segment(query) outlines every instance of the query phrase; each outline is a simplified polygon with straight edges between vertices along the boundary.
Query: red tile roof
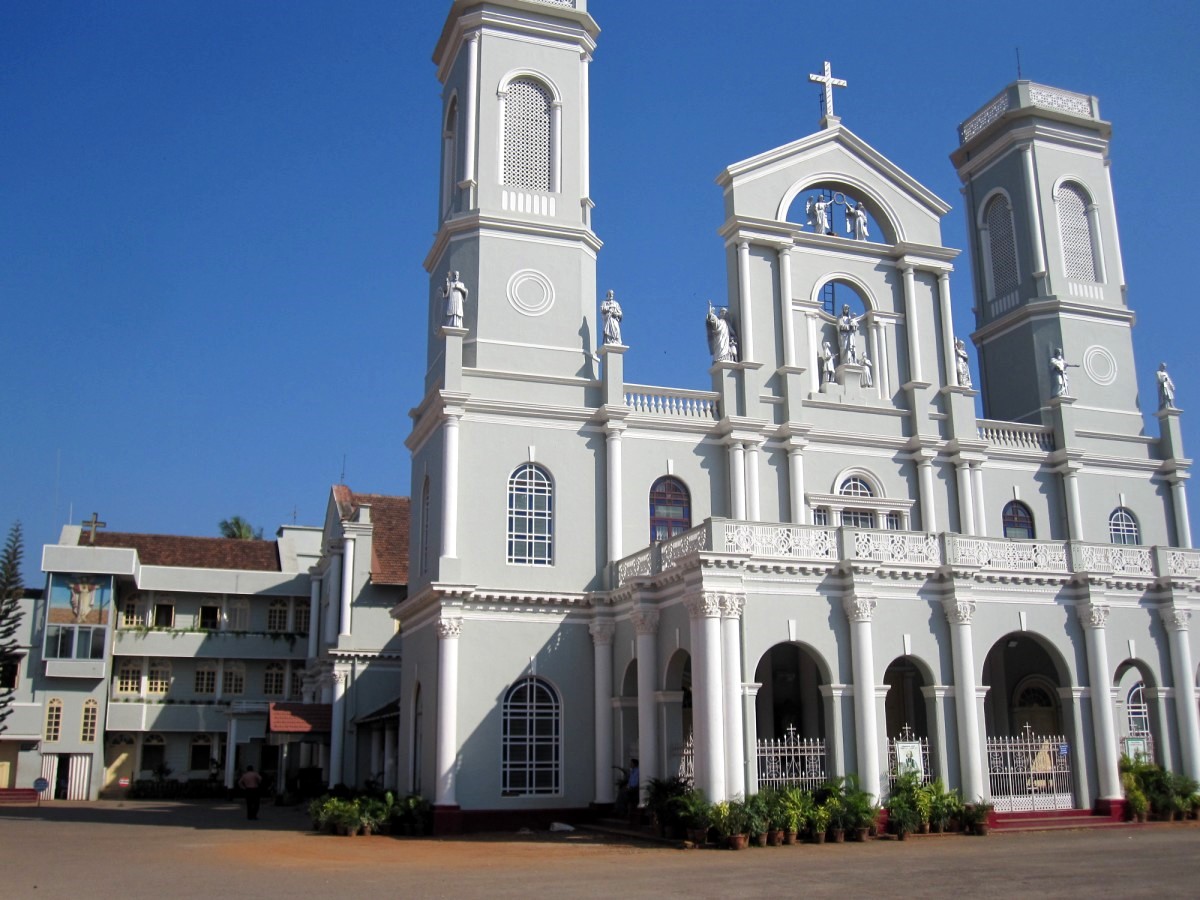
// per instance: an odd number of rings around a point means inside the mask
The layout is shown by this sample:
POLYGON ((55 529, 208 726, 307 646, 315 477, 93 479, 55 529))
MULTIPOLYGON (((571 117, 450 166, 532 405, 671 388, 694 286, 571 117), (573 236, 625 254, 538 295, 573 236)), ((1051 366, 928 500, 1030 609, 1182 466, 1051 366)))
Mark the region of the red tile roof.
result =
MULTIPOLYGON (((96 531, 94 546, 135 549, 142 565, 261 571, 281 571, 276 540, 252 540, 127 533, 96 531)), ((79 545, 86 546, 91 542, 86 532, 80 534, 79 545)))
POLYGON ((331 731, 332 713, 332 704, 307 704, 295 702, 270 702, 269 707, 269 728, 270 732, 300 734, 318 732, 327 733, 331 731))
POLYGON ((359 506, 367 505, 371 506, 371 521, 373 525, 373 557, 371 561, 372 581, 378 584, 403 585, 408 584, 409 562, 410 499, 406 497, 352 492, 346 485, 333 485, 333 495, 342 519, 350 519, 359 506))

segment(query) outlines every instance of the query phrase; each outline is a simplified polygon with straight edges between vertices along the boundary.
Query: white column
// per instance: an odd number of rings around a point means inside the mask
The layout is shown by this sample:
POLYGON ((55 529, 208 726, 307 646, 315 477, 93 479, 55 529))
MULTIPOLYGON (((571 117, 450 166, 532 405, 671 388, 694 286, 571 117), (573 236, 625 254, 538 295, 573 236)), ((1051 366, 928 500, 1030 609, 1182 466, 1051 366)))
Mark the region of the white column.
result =
POLYGON ((593 639, 594 659, 594 730, 595 752, 595 803, 606 804, 614 802, 613 781, 613 721, 612 688, 613 666, 612 646, 615 627, 612 621, 597 621, 590 624, 589 630, 593 639))
POLYGON ((758 758, 756 700, 757 694, 762 685, 758 683, 747 683, 742 685, 743 733, 744 759, 749 763, 746 767, 745 796, 750 796, 759 792, 758 771, 758 758))
POLYGON ((792 291, 791 246, 785 246, 778 249, 779 281, 781 324, 783 331, 783 343, 784 365, 793 368, 796 364, 792 301, 792 291))
POLYGON ((1049 290, 1049 282, 1044 252, 1042 228, 1036 181, 1034 172, 1033 149, 1032 144, 1026 144, 1022 149, 1022 159, 1025 182, 1033 257, 1034 273, 1035 277, 1040 275, 1046 278, 1046 285, 1049 290))
POLYGON ((1125 283, 1118 225, 1115 209, 1115 204, 1111 201, 1114 196, 1112 187, 1110 166, 1105 165, 1104 170, 1109 201, 1106 210, 1109 222, 1108 229, 1112 236, 1112 243, 1115 251, 1114 255, 1115 269, 1115 283, 1124 291, 1125 283))
POLYGON ((354 557, 355 539, 349 535, 343 537, 339 627, 338 636, 350 636, 352 624, 351 620, 354 579, 354 557))
POLYGON ((973 498, 973 487, 969 463, 959 459, 955 464, 958 489, 959 511, 960 526, 963 533, 972 536, 976 534, 973 498))
POLYGON ((742 698, 742 664, 740 622, 744 605, 744 597, 731 594, 721 597, 721 619, 722 673, 724 682, 726 778, 726 796, 746 796, 742 698))
POLYGON ((873 643, 871 620, 876 604, 875 600, 867 597, 851 594, 844 597, 843 606, 850 623, 852 664, 854 683, 854 706, 858 773, 861 788, 878 798, 881 791, 878 731, 876 712, 876 686, 874 674, 873 643))
POLYGON ((746 475, 746 510, 747 518, 753 521, 760 521, 761 517, 760 506, 759 474, 760 456, 760 448, 758 443, 749 443, 746 447, 745 463, 746 475))
POLYGON ((655 610, 638 609, 631 616, 636 631, 638 740, 639 772, 641 793, 639 803, 644 802, 648 781, 660 775, 658 752, 658 720, 656 706, 657 678, 657 634, 660 614, 655 610))
POLYGON ((956 360, 954 350, 954 338, 949 279, 949 273, 944 271, 938 274, 938 293, 941 323, 941 341, 943 362, 945 374, 945 383, 949 385, 957 384, 956 373, 956 360))
POLYGON ((1195 674, 1189 641, 1189 629, 1190 611, 1173 606, 1159 609, 1168 632, 1177 720, 1179 724, 1181 758, 1180 763, 1182 770, 1189 778, 1200 780, 1200 724, 1198 716, 1195 681, 1195 674))
POLYGON ((331 789, 343 781, 343 757, 345 737, 345 691, 348 675, 344 670, 335 669, 332 674, 332 706, 328 785, 331 789))
POLYGON ((318 643, 320 628, 320 610, 321 576, 312 576, 310 580, 309 621, 309 628, 307 654, 309 660, 316 659, 318 652, 318 643))
POLYGON ((436 744, 436 779, 435 804, 439 806, 457 806, 455 787, 457 752, 457 719, 459 639, 461 635, 463 621, 461 617, 442 617, 437 624, 439 641, 436 744))
POLYGON ((1185 485, 1183 480, 1177 476, 1170 482, 1178 545, 1183 548, 1191 548, 1192 544, 1189 515, 1187 504, 1185 485))
POLYGON ((932 462, 930 458, 922 455, 916 457, 919 477, 918 481, 922 530, 928 533, 934 533, 938 531, 936 508, 934 497, 934 488, 932 462))
POLYGON ((981 462, 971 462, 971 471, 974 493, 974 508, 975 534, 982 537, 987 535, 987 522, 984 504, 985 493, 981 462))
POLYGON ((224 786, 228 789, 232 789, 235 783, 236 769, 237 725, 239 719, 230 715, 226 735, 226 751, 224 781, 224 786))
POLYGON ((873 351, 876 355, 872 358, 875 368, 876 380, 880 388, 880 399, 886 399, 892 395, 890 360, 887 351, 886 323, 881 320, 873 320, 870 326, 873 344, 873 351))
POLYGON ((949 769, 948 760, 948 742, 946 725, 945 704, 948 689, 945 685, 922 686, 921 691, 927 702, 927 721, 932 723, 931 746, 932 762, 935 774, 944 782, 948 782, 949 769))
POLYGON ((816 313, 810 311, 805 314, 808 338, 809 358, 805 360, 810 378, 810 390, 814 393, 818 392, 820 387, 820 371, 821 367, 818 358, 818 354, 821 348, 818 339, 816 313))
POLYGON ((607 533, 608 559, 611 563, 623 557, 622 538, 623 515, 622 508, 622 436, 623 424, 609 422, 606 426, 607 474, 607 533))
POLYGON ((742 520, 746 519, 745 484, 745 472, 743 446, 741 442, 734 442, 729 445, 728 457, 731 514, 732 519, 742 520))
POLYGON ((443 459, 442 532, 441 536, 442 557, 453 559, 457 558, 457 533, 459 478, 459 423, 461 412, 447 410, 444 426, 443 459))
POLYGON ((551 167, 550 176, 550 192, 555 193, 561 192, 562 140, 561 128, 562 116, 562 102, 556 100, 551 103, 550 163, 551 167))
POLYGON ((1085 634, 1089 683, 1091 691, 1093 729, 1100 798, 1104 800, 1122 799, 1123 794, 1118 767, 1118 745, 1114 722, 1105 627, 1109 613, 1108 605, 1089 602, 1076 608, 1085 634))
POLYGON ((753 333, 749 266, 750 262, 749 242, 741 241, 738 246, 739 305, 740 321, 738 322, 740 343, 738 362, 754 361, 753 340, 753 333))
POLYGON ((476 133, 478 117, 478 89, 479 35, 477 31, 467 36, 468 66, 466 89, 466 113, 464 125, 465 150, 464 171, 464 181, 469 184, 468 208, 474 208, 476 204, 475 192, 476 176, 476 133))
POLYGON ((340 609, 340 603, 335 596, 335 592, 339 591, 341 582, 340 571, 342 567, 341 555, 335 553, 330 558, 330 565, 324 581, 328 588, 327 592, 328 598, 325 614, 325 622, 321 632, 326 645, 335 644, 338 631, 337 617, 340 609))
POLYGON ((842 776, 846 775, 843 715, 843 700, 848 686, 842 684, 819 685, 819 690, 825 702, 826 742, 828 762, 827 775, 832 776, 842 776))
POLYGON ((976 606, 972 601, 957 600, 951 597, 946 599, 943 604, 951 634, 954 676, 954 687, 959 749, 960 781, 964 802, 973 802, 985 797, 979 724, 980 720, 976 694, 975 669, 971 620, 976 606))
POLYGON ((905 317, 909 356, 909 381, 923 381, 921 362, 921 346, 915 294, 915 279, 914 268, 910 265, 904 265, 902 270, 905 304, 905 317))
POLYGON ((706 593, 698 597, 685 601, 691 621, 692 650, 694 738, 696 772, 695 782, 712 802, 727 800, 725 770, 725 747, 723 721, 724 696, 722 683, 721 632, 720 618, 721 612, 720 594, 706 593))
POLYGON ((1068 535, 1069 539, 1075 541, 1083 540, 1082 516, 1077 473, 1074 469, 1066 469, 1063 473, 1064 486, 1067 503, 1068 535))
POLYGON ((789 445, 788 450, 790 512, 790 522, 803 525, 807 519, 805 499, 803 450, 802 446, 789 445))
MULTIPOLYGON (((586 199, 590 198, 590 86, 589 77, 591 57, 586 53, 581 53, 580 78, 581 129, 580 144, 580 160, 581 198, 586 199)), ((591 215, 585 211, 585 216, 591 215)), ((589 224, 586 217, 585 224, 589 224)))

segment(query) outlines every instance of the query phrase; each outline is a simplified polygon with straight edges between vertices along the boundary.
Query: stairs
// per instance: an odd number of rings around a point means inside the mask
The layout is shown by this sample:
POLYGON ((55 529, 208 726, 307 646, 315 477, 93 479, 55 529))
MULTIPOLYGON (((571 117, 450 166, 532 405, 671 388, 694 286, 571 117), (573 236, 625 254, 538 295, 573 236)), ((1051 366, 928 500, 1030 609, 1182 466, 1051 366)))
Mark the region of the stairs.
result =
POLYGON ((991 820, 991 831, 996 832, 1019 832, 1086 829, 1139 827, 1137 823, 1127 821, 1104 814, 1099 814, 1087 809, 1072 809, 1068 810, 1055 810, 994 813, 991 820))

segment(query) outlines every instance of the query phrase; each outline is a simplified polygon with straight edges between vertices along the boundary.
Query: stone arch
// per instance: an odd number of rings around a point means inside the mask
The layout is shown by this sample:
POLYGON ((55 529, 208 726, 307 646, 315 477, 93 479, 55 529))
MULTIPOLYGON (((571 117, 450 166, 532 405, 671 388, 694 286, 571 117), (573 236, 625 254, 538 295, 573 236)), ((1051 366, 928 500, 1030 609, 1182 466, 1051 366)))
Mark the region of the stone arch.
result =
POLYGON ((819 688, 831 684, 830 666, 820 652, 807 643, 794 641, 775 644, 763 653, 756 666, 754 680, 761 685, 756 698, 756 726, 758 738, 775 739, 783 738, 792 727, 799 738, 824 738, 826 730, 825 701, 819 688))
POLYGON ((1068 711, 1063 708, 1060 691, 1073 685, 1071 670, 1059 649, 1047 638, 1035 632, 1017 631, 1002 636, 991 645, 983 660, 979 683, 989 688, 985 703, 986 734, 991 735, 1018 735, 1028 722, 1038 734, 1062 734, 1067 725, 1068 711))
POLYGON ((679 648, 670 655, 664 671, 663 690, 660 696, 663 728, 662 741, 666 751, 666 768, 660 776, 667 777, 684 772, 683 758, 686 745, 693 734, 692 701, 692 655, 685 649, 679 648))
POLYGON ((793 206, 810 192, 824 189, 851 194, 856 199, 865 203, 868 212, 878 227, 883 243, 896 244, 905 240, 901 216, 879 191, 861 179, 844 173, 826 172, 809 175, 793 184, 782 196, 776 214, 777 220, 782 222, 795 221, 789 218, 793 206))
POLYGON ((616 765, 628 768, 632 759, 638 757, 639 727, 637 702, 638 692, 637 685, 638 661, 635 657, 628 662, 621 680, 616 722, 617 730, 617 754, 616 765))
POLYGON ((922 659, 911 654, 896 657, 886 667, 883 674, 883 681, 888 687, 885 703, 884 727, 886 736, 889 740, 897 737, 905 726, 911 728, 914 735, 920 737, 930 737, 930 717, 928 709, 929 704, 921 689, 936 684, 932 668, 922 659))
MULTIPOLYGON (((865 312, 875 312, 879 310, 880 306, 873 293, 866 283, 860 278, 849 273, 843 272, 833 272, 823 275, 815 284, 810 299, 813 304, 820 305, 822 301, 822 293, 828 284, 841 282, 852 288, 862 302, 865 312)), ((835 308, 835 317, 838 312, 835 308)))
POLYGON ((1115 729, 1122 753, 1129 756, 1144 754, 1152 761, 1161 762, 1166 730, 1156 698, 1158 685, 1153 670, 1144 660, 1130 657, 1119 663, 1114 670, 1112 684, 1115 729))

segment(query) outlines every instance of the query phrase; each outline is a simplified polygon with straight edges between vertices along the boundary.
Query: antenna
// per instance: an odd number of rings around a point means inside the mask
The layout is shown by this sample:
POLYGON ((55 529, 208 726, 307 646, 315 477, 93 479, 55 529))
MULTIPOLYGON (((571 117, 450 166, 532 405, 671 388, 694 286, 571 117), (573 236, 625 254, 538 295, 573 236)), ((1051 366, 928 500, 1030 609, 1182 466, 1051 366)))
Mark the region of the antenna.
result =
POLYGON ((339 484, 345 484, 345 473, 346 455, 344 452, 343 456, 341 472, 339 479, 339 484))
POLYGON ((1017 69, 1017 79, 1021 80, 1022 76, 1021 65, 1020 53, 1020 49, 1018 45, 1015 49, 1017 69))

